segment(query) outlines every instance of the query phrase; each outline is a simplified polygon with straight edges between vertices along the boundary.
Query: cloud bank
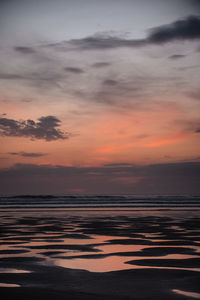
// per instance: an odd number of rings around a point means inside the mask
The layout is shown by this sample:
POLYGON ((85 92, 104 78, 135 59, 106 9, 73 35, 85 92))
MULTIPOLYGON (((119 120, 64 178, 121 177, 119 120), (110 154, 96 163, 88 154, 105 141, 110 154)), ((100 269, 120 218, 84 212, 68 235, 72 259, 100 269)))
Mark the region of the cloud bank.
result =
POLYGON ((99 167, 72 167, 60 165, 56 166, 48 165, 22 164, 17 164, 9 168, 0 169, 0 175, 2 179, 0 185, 1 193, 7 194, 11 193, 10 186, 12 186, 12 193, 15 194, 19 193, 38 194, 52 193, 57 194, 67 193, 75 189, 80 189, 86 193, 101 194, 114 194, 121 193, 129 194, 134 193, 142 194, 146 193, 157 194, 177 194, 192 193, 190 194, 200 193, 199 181, 200 175, 200 162, 181 162, 177 163, 173 163, 146 165, 146 166, 126 164, 112 164, 99 167))

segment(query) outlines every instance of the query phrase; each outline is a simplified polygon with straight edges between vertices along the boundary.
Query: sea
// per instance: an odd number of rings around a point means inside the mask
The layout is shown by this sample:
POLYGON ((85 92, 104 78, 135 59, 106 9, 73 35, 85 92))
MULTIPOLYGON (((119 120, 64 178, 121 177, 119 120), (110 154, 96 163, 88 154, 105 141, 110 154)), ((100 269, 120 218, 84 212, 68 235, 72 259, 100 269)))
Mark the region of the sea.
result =
POLYGON ((92 210, 113 210, 126 211, 159 210, 171 211, 178 210, 200 210, 200 195, 67 195, 63 196, 41 195, 18 195, 16 196, 0 196, 0 210, 16 210, 29 209, 62 210, 85 210, 83 211, 92 210))

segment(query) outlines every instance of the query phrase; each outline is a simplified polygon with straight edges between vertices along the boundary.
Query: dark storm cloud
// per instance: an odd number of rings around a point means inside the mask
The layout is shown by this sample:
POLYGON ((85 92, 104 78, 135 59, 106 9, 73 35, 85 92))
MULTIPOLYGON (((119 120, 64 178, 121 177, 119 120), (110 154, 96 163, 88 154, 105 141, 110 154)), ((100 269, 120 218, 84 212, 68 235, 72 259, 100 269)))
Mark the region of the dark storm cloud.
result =
POLYGON ((17 46, 19 47, 14 47, 14 50, 20 53, 25 54, 33 54, 37 52, 32 48, 30 47, 21 46, 17 46))
POLYGON ((69 138, 70 134, 69 133, 65 133, 56 127, 59 127, 61 122, 61 121, 54 116, 45 116, 47 117, 43 117, 39 118, 37 122, 34 121, 29 119, 27 120, 17 121, 12 119, 4 118, 0 118, 0 135, 4 136, 17 137, 24 137, 34 139, 42 139, 47 141, 51 141, 61 139, 65 139, 69 138))
POLYGON ((80 68, 74 67, 65 67, 64 70, 71 73, 75 74, 79 74, 84 73, 84 70, 80 68))
POLYGON ((41 157, 47 155, 46 153, 39 153, 35 152, 37 153, 23 152, 23 151, 21 152, 12 152, 8 153, 8 154, 16 156, 20 156, 25 157, 34 158, 41 157))
POLYGON ((200 192, 199 182, 200 176, 200 162, 192 162, 186 162, 146 165, 146 166, 119 164, 111 164, 107 166, 99 167, 76 167, 58 166, 46 165, 24 164, 17 164, 9 168, 4 168, 0 169, 0 175, 2 179, 0 184, 0 188, 3 193, 10 193, 10 185, 13 193, 59 193, 61 194, 67 190, 72 188, 83 189, 88 192, 93 193, 116 193, 145 193, 156 193, 171 194, 196 193, 200 192), (26 185, 23 184, 25 179, 26 185))
POLYGON ((64 51, 69 50, 98 50, 113 49, 123 47, 132 47, 130 48, 152 45, 159 45, 170 42, 177 41, 191 40, 200 39, 200 16, 190 16, 184 19, 178 20, 172 23, 154 28, 152 28, 146 38, 142 39, 129 39, 129 40, 119 37, 113 36, 108 33, 98 34, 80 39, 73 39, 69 41, 64 41, 59 43, 49 44, 45 46, 50 47, 64 51))
POLYGON ((169 59, 174 60, 176 60, 186 57, 186 55, 176 54, 172 55, 169 57, 169 59))

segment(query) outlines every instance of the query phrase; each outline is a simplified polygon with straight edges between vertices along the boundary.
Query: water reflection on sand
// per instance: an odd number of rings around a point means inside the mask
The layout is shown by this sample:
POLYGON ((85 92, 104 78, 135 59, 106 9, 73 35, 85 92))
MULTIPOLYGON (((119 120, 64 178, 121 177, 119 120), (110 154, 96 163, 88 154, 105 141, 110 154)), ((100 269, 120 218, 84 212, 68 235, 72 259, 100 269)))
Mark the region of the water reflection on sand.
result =
POLYGON ((7 288, 10 287, 8 288, 12 287, 10 288, 20 287, 20 285, 16 284, 4 283, 0 283, 0 287, 4 287, 7 288))
POLYGON ((200 293, 189 292, 176 289, 171 290, 175 293, 189 297, 197 299, 200 299, 200 293))
MULTIPOLYGON (((128 261, 133 261, 153 259, 166 260, 179 260, 198 259, 200 252, 198 230, 196 226, 197 216, 194 211, 189 217, 185 212, 156 212, 152 215, 152 211, 132 212, 99 212, 93 212, 52 212, 42 212, 34 216, 29 212, 13 212, 8 216, 2 214, 2 220, 3 230, 6 228, 1 237, 2 243, 0 250, 0 258, 5 258, 36 257, 42 259, 42 264, 55 265, 73 269, 82 269, 94 272, 104 272, 120 270, 146 268, 179 268, 168 265, 161 267, 147 264, 140 266, 133 263, 129 264, 128 261), (159 253, 155 251, 157 249, 159 249, 159 253)), ((194 264, 193 268, 190 266, 180 266, 181 269, 199 270, 198 265, 194 264)))
MULTIPOLYGON (((79 269, 86 270, 92 272, 107 272, 123 270, 132 269, 156 268, 159 269, 176 269, 196 271, 199 272, 200 268, 185 268, 169 267, 165 267, 145 266, 131 265, 126 261, 131 260, 126 257, 121 256, 108 256, 110 257, 90 259, 84 258, 77 258, 69 260, 63 259, 56 259, 54 262, 56 265, 67 268, 75 269, 79 269)), ((191 257, 192 256, 182 255, 168 255, 161 258, 166 259, 186 259, 191 257)), ((137 257, 132 257, 130 258, 134 260, 139 260, 139 258, 137 257)), ((144 259, 148 259, 150 257, 141 257, 144 259)), ((154 257, 154 259, 159 258, 160 260, 160 257, 154 257)))

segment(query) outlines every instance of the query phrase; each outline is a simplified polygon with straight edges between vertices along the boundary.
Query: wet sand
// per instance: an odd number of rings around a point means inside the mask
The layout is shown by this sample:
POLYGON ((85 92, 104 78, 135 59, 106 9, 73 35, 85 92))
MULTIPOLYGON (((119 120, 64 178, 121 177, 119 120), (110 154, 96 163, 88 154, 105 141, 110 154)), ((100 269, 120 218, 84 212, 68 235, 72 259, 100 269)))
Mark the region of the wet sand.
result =
POLYGON ((45 297, 49 299, 89 299, 97 300, 102 299, 106 300, 129 299, 161 300, 170 299, 193 299, 200 294, 200 243, 199 236, 200 220, 195 212, 189 216, 179 214, 175 215, 164 213, 147 214, 143 213, 103 214, 70 214, 66 212, 60 213, 37 213, 34 217, 32 213, 25 212, 11 213, 5 212, 1 214, 0 249, 0 292, 6 300, 18 297, 23 300, 28 299, 41 299, 45 297))

